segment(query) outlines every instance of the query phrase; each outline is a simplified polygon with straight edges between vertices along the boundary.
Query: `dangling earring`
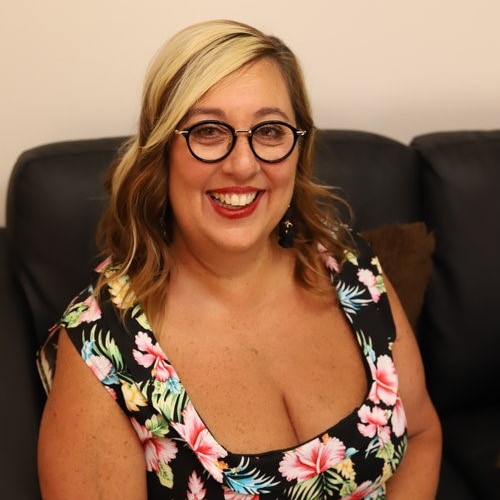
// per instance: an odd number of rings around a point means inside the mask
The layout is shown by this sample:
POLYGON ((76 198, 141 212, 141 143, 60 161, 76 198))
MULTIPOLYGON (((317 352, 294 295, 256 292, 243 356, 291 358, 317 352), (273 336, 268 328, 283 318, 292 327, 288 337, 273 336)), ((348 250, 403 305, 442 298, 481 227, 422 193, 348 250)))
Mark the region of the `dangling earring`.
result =
POLYGON ((168 203, 167 203, 159 220, 160 230, 164 240, 167 244, 171 243, 171 236, 169 233, 169 227, 172 227, 171 218, 172 218, 168 203))
POLYGON ((290 206, 289 206, 284 216, 280 222, 278 226, 278 242, 281 247, 286 248, 291 248, 294 246, 295 234, 296 234, 295 227, 292 221, 292 211, 290 206))
POLYGON ((163 215, 159 218, 159 222, 160 230, 164 240, 167 241, 168 237, 166 225, 164 217, 164 215, 163 215))

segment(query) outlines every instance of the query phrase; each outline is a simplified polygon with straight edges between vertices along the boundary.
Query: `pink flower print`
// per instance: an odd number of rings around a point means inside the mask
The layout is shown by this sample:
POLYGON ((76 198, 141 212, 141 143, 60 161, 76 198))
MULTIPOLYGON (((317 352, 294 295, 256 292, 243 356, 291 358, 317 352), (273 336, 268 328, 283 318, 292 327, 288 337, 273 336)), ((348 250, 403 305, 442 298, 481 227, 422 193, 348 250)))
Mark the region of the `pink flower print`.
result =
POLYGON ((378 285, 377 280, 375 276, 371 270, 367 269, 359 269, 357 273, 358 279, 362 283, 367 287, 373 302, 378 303, 381 295, 381 291, 378 285))
POLYGON ((372 438, 376 435, 380 440, 383 445, 390 440, 390 429, 388 425, 388 421, 387 412, 379 407, 375 407, 372 409, 367 405, 363 405, 358 411, 358 415, 361 421, 358 425, 358 429, 361 434, 366 437, 372 438))
POLYGON ((90 355, 89 357, 85 358, 85 362, 90 369, 98 379, 102 382, 107 382, 109 377, 113 377, 114 373, 114 369, 112 364, 109 359, 104 356, 90 355))
POLYGON ((332 438, 325 434, 321 439, 317 438, 293 450, 286 452, 279 466, 279 470, 284 477, 290 481, 295 479, 302 481, 312 478, 331 468, 345 458, 346 448, 342 441, 336 438, 332 438))
POLYGON ((96 266, 94 270, 98 273, 101 273, 107 268, 111 265, 112 261, 111 257, 108 257, 102 261, 96 266))
POLYGON ((373 485, 371 481, 364 481, 363 483, 356 488, 357 489, 347 496, 343 497, 343 500, 361 500, 365 498, 366 496, 372 492, 373 485))
POLYGON ((391 420, 392 428, 395 436, 400 437, 404 434, 405 430, 406 430, 407 424, 406 416, 401 398, 398 397, 395 405, 393 409, 393 412, 391 420))
POLYGON ((156 472, 160 471, 160 463, 167 464, 174 459, 178 452, 176 443, 171 439, 163 437, 155 437, 150 430, 140 424, 135 418, 130 418, 131 422, 139 438, 145 452, 145 455, 147 470, 156 472))
POLYGON ((115 400, 117 400, 117 394, 115 390, 111 387, 107 386, 104 386, 111 397, 115 400))
POLYGON ((197 475, 196 471, 193 471, 188 480, 188 485, 187 500, 205 500, 206 491, 204 487, 204 484, 201 478, 197 475))
POLYGON ((336 272, 339 272, 340 267, 337 261, 327 250, 325 246, 320 243, 316 246, 319 253, 320 258, 328 270, 336 272))
POLYGON ((139 350, 134 349, 133 352, 134 358, 138 364, 147 368, 153 365, 152 374, 153 377, 160 381, 165 381, 172 377, 178 378, 174 369, 167 361, 165 354, 157 343, 153 343, 151 337, 144 332, 138 332, 135 338, 135 342, 139 350))
POLYGON ((106 386, 118 383, 119 381, 115 367, 110 360, 106 356, 94 354, 95 341, 84 341, 81 351, 81 355, 86 364, 98 379, 106 386))
POLYGON ((224 500, 259 500, 259 495, 255 494, 246 494, 238 493, 224 486, 223 485, 224 496, 224 500))
POLYGON ((227 466, 218 459, 227 456, 227 451, 217 443, 203 423, 190 401, 185 407, 182 414, 184 424, 172 422, 171 426, 175 429, 196 454, 203 466, 218 482, 222 482, 223 470, 227 466))
POLYGON ((97 301, 93 295, 91 295, 82 303, 85 307, 80 316, 80 323, 87 323, 95 321, 101 318, 101 310, 99 306, 97 301))
POLYGON ((380 401, 388 405, 393 405, 396 403, 398 386, 398 380, 395 367, 393 361, 389 355, 382 355, 377 360, 376 366, 370 361, 370 367, 373 381, 368 398, 376 404, 380 404, 380 401))
MULTIPOLYGON (((79 296, 74 298, 64 313, 63 322, 67 327, 73 328, 78 326, 83 323, 88 323, 100 319, 101 313, 98 303, 92 293, 92 289, 90 287, 86 290, 90 295, 85 300, 81 301, 79 296)), ((51 331, 57 329, 59 325, 56 325, 51 331)))

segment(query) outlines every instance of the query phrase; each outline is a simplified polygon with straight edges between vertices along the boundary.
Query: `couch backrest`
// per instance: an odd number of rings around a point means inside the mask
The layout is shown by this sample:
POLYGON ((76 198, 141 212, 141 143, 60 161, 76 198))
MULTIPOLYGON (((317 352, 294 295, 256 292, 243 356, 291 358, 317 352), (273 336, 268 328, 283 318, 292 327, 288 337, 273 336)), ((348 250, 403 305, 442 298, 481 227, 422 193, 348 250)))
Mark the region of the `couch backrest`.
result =
POLYGON ((427 134, 415 138, 410 145, 421 155, 426 222, 435 234, 434 270, 427 292, 427 299, 421 325, 421 345, 427 368, 430 391, 441 413, 485 407, 490 404, 500 405, 499 373, 500 365, 500 329, 497 311, 500 295, 500 130, 492 131, 462 131, 427 134))
MULTIPOLYGON (((103 174, 125 137, 62 142, 41 146, 24 152, 17 161, 10 180, 7 208, 7 227, 9 242, 17 273, 32 312, 38 343, 45 338, 47 330, 58 318, 67 304, 91 279, 91 271, 96 262, 95 256, 94 233, 99 215, 104 205, 103 174)), ((315 175, 325 183, 341 187, 354 208, 357 228, 362 229, 378 226, 385 223, 413 221, 420 218, 418 169, 416 154, 409 148, 391 139, 379 135, 356 131, 320 130, 317 141, 317 157, 315 175)))
POLYGON ((320 130, 317 137, 316 148, 315 174, 317 178, 331 185, 342 189, 354 212, 355 217, 354 226, 359 230, 375 228, 385 224, 402 223, 422 220, 421 193, 421 174, 418 157, 415 151, 402 143, 378 134, 359 131, 339 130, 320 130))

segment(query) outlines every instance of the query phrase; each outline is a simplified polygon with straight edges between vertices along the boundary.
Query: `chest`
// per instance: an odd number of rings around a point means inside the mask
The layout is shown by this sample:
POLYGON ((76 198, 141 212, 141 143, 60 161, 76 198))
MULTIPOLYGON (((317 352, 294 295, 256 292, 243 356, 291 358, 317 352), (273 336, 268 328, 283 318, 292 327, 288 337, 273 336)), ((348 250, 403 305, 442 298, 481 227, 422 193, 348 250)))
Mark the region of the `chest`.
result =
POLYGON ((291 447, 307 440, 325 430, 350 413, 364 399, 367 389, 366 373, 360 349, 353 332, 336 302, 312 297, 305 300, 278 301, 267 307, 250 306, 228 310, 204 307, 200 304, 188 311, 180 305, 170 304, 167 326, 161 338, 162 346, 177 372, 197 411, 219 443, 234 452, 257 453, 265 450, 291 447))

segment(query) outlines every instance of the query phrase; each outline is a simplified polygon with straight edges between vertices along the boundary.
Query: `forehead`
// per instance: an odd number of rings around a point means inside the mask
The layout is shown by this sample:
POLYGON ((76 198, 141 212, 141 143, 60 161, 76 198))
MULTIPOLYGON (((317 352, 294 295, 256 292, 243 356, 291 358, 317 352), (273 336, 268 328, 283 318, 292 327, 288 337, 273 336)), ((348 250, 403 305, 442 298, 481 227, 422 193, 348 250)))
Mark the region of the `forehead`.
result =
POLYGON ((216 84, 198 101, 189 114, 198 114, 197 110, 212 109, 218 109, 225 114, 233 111, 252 112, 257 113, 261 110, 279 110, 291 119, 293 115, 293 109, 287 85, 279 67, 273 60, 264 58, 247 64, 224 78, 216 84))

